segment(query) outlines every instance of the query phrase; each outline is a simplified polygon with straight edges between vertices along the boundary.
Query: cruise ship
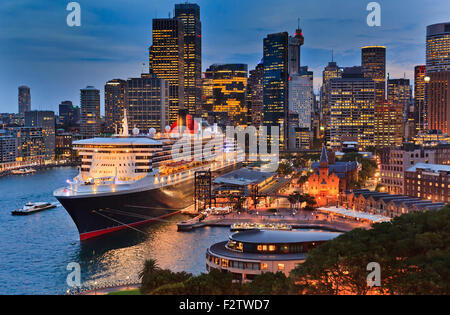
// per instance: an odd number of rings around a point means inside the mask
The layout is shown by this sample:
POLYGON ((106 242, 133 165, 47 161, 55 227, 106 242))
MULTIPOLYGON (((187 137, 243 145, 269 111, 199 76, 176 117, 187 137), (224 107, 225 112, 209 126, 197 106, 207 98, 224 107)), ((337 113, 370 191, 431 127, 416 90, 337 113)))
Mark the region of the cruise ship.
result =
POLYGON ((126 112, 121 133, 108 138, 96 138, 77 141, 72 144, 78 153, 82 162, 79 174, 72 180, 67 180, 67 185, 54 191, 54 195, 70 215, 77 227, 80 235, 80 240, 85 240, 123 229, 158 220, 176 214, 193 203, 195 173, 199 171, 211 171, 214 177, 224 174, 238 167, 239 163, 239 151, 234 140, 225 138, 215 127, 207 127, 186 123, 186 117, 158 134, 153 128, 147 135, 140 135, 136 128, 129 135, 126 112), (187 125, 179 128, 183 121, 187 125))

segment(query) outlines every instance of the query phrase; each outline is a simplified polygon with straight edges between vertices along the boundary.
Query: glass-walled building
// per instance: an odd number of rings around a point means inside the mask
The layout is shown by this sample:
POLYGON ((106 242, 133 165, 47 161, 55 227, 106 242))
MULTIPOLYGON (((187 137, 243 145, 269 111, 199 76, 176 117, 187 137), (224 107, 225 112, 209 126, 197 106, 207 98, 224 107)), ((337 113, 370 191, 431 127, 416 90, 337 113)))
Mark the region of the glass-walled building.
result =
POLYGON ((437 24, 431 25, 427 27, 426 46, 426 70, 427 74, 440 71, 450 71, 450 23, 441 23, 437 24))
POLYGON ((163 79, 169 82, 169 114, 171 123, 176 122, 179 109, 183 109, 185 104, 184 99, 184 84, 185 70, 184 66, 185 62, 184 55, 184 26, 182 20, 175 18, 167 19, 153 19, 153 43, 149 50, 149 72, 155 74, 158 78, 163 79))
POLYGON ((201 115, 201 80, 202 62, 201 64, 202 51, 200 11, 200 8, 198 4, 190 3, 175 4, 175 18, 181 20, 184 26, 184 59, 185 63, 184 76, 184 96, 185 108, 191 116, 201 115))
POLYGON ((288 103, 289 57, 288 47, 289 43, 289 36, 287 32, 269 34, 264 40, 264 69, 263 92, 263 124, 266 126, 276 126, 280 128, 280 150, 284 150, 286 146, 288 117, 288 103))
POLYGON ((213 79, 213 107, 212 113, 216 122, 223 125, 239 126, 243 126, 247 125, 247 116, 248 112, 246 99, 247 79, 247 64, 224 64, 222 65, 213 65, 206 71, 212 73, 213 79))

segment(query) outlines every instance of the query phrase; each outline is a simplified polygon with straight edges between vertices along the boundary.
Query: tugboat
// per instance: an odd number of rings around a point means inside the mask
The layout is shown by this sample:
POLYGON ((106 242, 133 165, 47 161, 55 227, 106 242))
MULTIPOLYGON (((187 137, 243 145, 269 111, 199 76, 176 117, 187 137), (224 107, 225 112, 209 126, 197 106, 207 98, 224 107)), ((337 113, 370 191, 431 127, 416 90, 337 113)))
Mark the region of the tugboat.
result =
POLYGON ((27 215, 38 212, 54 208, 56 208, 56 204, 41 202, 34 203, 28 202, 22 209, 16 210, 11 212, 12 215, 17 215, 15 216, 22 215, 27 215))

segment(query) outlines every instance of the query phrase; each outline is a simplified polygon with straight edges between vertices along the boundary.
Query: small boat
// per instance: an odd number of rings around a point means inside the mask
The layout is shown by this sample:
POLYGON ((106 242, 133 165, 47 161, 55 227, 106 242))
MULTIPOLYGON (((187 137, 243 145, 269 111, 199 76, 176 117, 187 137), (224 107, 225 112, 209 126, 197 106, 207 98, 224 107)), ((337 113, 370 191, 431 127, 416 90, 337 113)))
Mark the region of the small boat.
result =
POLYGON ((22 209, 16 210, 11 212, 12 215, 28 215, 34 213, 58 207, 56 203, 52 203, 40 202, 34 203, 28 202, 22 209))
POLYGON ((24 175, 34 173, 36 172, 36 170, 31 168, 26 168, 22 169, 16 169, 11 171, 11 174, 16 175, 24 175))
POLYGON ((283 230, 287 231, 292 230, 292 226, 287 224, 277 223, 258 223, 245 222, 241 223, 236 223, 231 225, 230 230, 231 231, 239 231, 256 230, 254 229, 261 230, 283 230))

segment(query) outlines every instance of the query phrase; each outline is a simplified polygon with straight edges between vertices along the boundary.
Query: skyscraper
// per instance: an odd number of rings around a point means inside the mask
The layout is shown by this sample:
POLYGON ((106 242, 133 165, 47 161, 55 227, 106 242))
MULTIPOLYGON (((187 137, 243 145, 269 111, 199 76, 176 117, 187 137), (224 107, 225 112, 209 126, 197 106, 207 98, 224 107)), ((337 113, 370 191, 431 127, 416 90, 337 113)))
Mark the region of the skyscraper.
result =
POLYGON ((88 86, 84 89, 80 89, 81 120, 80 133, 83 138, 92 138, 100 134, 101 130, 100 103, 100 91, 92 86, 88 86))
POLYGON ((386 71, 386 47, 382 46, 367 46, 362 48, 362 66, 364 77, 372 79, 376 84, 376 100, 379 102, 383 102, 385 99, 386 71))
POLYGON ((400 106, 401 108, 402 117, 404 117, 403 114, 407 112, 409 107, 411 103, 411 87, 409 79, 388 79, 388 94, 387 100, 393 104, 400 106))
MULTIPOLYGON (((288 52, 289 36, 287 32, 270 34, 264 39, 264 69, 263 92, 263 123, 267 126, 276 126, 280 128, 279 134, 280 136, 280 150, 284 150, 287 139, 288 111, 288 83, 289 75, 288 70, 289 62, 288 64, 289 56, 288 52)), ((269 140, 271 140, 269 135, 269 140)))
POLYGON ((175 5, 175 17, 181 20, 184 26, 184 74, 184 97, 185 107, 190 115, 201 115, 201 78, 202 64, 201 60, 202 56, 202 39, 200 15, 200 8, 198 4, 184 3, 175 5))
POLYGON ((178 110, 184 108, 184 81, 185 71, 184 66, 185 62, 184 55, 184 26, 182 21, 177 18, 171 18, 167 19, 153 19, 153 43, 149 50, 149 72, 154 74, 161 79, 167 80, 169 84, 169 117, 171 124, 177 120, 178 110))
POLYGON ((403 115, 402 106, 393 103, 388 101, 383 101, 385 102, 377 104, 375 111, 375 126, 374 145, 379 148, 387 148, 401 145, 403 141, 403 115))
POLYGON ((130 131, 134 128, 138 128, 141 133, 148 133, 151 128, 155 128, 157 132, 161 132, 169 123, 169 85, 168 81, 158 78, 153 74, 142 74, 140 78, 131 78, 127 80, 126 96, 128 109, 127 110, 128 124, 130 131))
POLYGON ((212 65, 208 70, 213 72, 213 97, 214 101, 213 106, 213 112, 215 116, 215 120, 220 124, 236 126, 237 125, 243 126, 247 125, 247 114, 248 112, 246 99, 247 79, 247 64, 224 64, 222 65, 212 65))
POLYGON ((18 89, 18 108, 19 114, 23 114, 27 111, 31 111, 31 99, 30 88, 26 86, 20 86, 18 89))
POLYGON ((330 128, 330 105, 329 103, 331 86, 330 85, 330 80, 336 78, 342 78, 342 69, 338 66, 336 62, 333 61, 328 63, 323 72, 323 82, 321 92, 321 97, 320 102, 321 100, 322 118, 322 125, 325 131, 325 137, 327 144, 330 140, 330 134, 329 132, 330 128))
POLYGON ((124 116, 124 108, 126 108, 126 88, 127 82, 124 80, 118 79, 114 79, 107 82, 105 86, 105 133, 117 133, 122 125, 122 121, 124 116))
POLYGON ((44 141, 45 151, 45 155, 46 159, 53 159, 55 154, 55 116, 53 111, 26 111, 25 114, 25 127, 34 127, 42 129, 42 134, 44 141))
MULTIPOLYGON (((213 112, 214 99, 213 95, 214 85, 214 73, 213 69, 209 68, 203 73, 202 78, 202 105, 201 116, 206 119, 209 118, 209 113, 213 112)), ((213 118, 212 114, 210 117, 213 118)))
POLYGON ((65 127, 73 125, 77 123, 80 117, 79 112, 79 107, 74 106, 72 102, 70 101, 63 101, 59 106, 59 122, 65 126, 65 127))
POLYGON ((345 68, 344 69, 342 78, 335 78, 330 80, 330 138, 329 147, 336 149, 340 149, 343 141, 357 141, 360 148, 363 149, 374 145, 375 119, 375 114, 376 84, 371 78, 364 78, 361 67, 345 68))
POLYGON ((428 129, 433 130, 440 130, 444 133, 450 133, 450 71, 439 71, 429 73, 430 80, 427 87, 428 107, 428 129))
POLYGON ((443 71, 450 71, 450 22, 442 23, 431 25, 427 27, 426 46, 426 71, 428 75, 434 72, 443 71))
POLYGON ((263 119, 263 88, 264 66, 262 59, 261 62, 257 65, 255 69, 250 71, 247 87, 247 101, 249 113, 249 124, 258 127, 262 125, 263 119))
POLYGON ((419 132, 423 131, 425 125, 427 109, 425 105, 425 87, 426 65, 420 65, 415 67, 414 86, 414 96, 415 102, 414 111, 416 126, 416 131, 419 132))

